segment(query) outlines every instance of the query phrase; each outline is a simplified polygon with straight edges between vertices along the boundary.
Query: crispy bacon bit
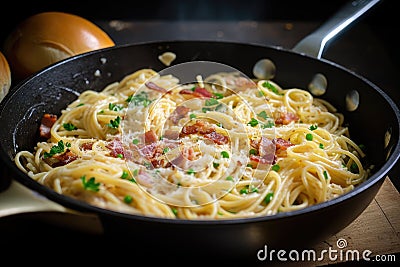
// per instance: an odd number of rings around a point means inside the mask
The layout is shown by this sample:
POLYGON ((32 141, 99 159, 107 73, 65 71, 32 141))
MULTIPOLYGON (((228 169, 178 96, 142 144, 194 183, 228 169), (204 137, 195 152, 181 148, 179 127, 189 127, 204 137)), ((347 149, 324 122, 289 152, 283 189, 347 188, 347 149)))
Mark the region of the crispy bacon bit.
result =
POLYGON ((153 82, 146 82, 145 84, 148 89, 149 87, 149 89, 157 91, 162 93, 166 93, 168 91, 164 88, 159 86, 153 82))
POLYGON ((86 142, 88 143, 84 143, 80 145, 81 148, 86 151, 87 150, 92 150, 93 143, 91 142, 86 142))
POLYGON ((195 121, 197 122, 192 125, 183 126, 180 136, 181 137, 192 134, 197 134, 202 135, 206 138, 218 144, 225 144, 229 141, 228 137, 219 133, 217 133, 214 127, 208 123, 203 121, 195 121))
POLYGON ((297 114, 289 112, 285 112, 287 113, 281 113, 279 117, 275 120, 275 124, 287 125, 288 124, 293 121, 295 121, 299 120, 299 118, 297 114))
POLYGON ((216 132, 217 131, 213 131, 213 132, 206 134, 203 136, 217 144, 221 144, 220 145, 228 143, 229 140, 227 136, 221 134, 216 132))
POLYGON ((276 138, 271 141, 267 138, 261 137, 260 141, 252 140, 250 145, 257 150, 257 155, 253 155, 253 154, 249 156, 251 163, 251 165, 255 166, 259 163, 264 164, 272 164, 276 163, 277 157, 287 157, 287 151, 286 153, 287 148, 294 145, 289 141, 282 138, 276 138))
POLYGON ((128 150, 127 150, 123 147, 123 143, 120 140, 116 139, 111 141, 106 145, 107 148, 111 150, 110 153, 110 155, 114 157, 118 157, 121 155, 122 155, 124 159, 131 159, 132 157, 132 152, 128 150))
POLYGON ((52 126, 53 126, 57 119, 57 115, 47 113, 43 115, 39 129, 40 135, 40 137, 47 138, 47 139, 51 137, 50 131, 52 126))
MULTIPOLYGON (((150 144, 142 146, 138 151, 139 153, 139 157, 143 157, 148 161, 151 163, 154 168, 163 167, 167 167, 163 165, 165 165, 164 152, 164 148, 167 147, 171 148, 176 144, 171 144, 167 145, 166 146, 164 142, 155 142, 150 144)), ((139 160, 140 163, 143 160, 139 160)))
POLYGON ((172 124, 177 125, 180 119, 184 118, 188 113, 190 110, 191 109, 184 106, 178 106, 170 116, 169 119, 174 123, 172 124))
POLYGON ((254 166, 254 162, 256 166, 258 163, 263 164, 272 164, 276 161, 275 154, 275 146, 274 142, 267 138, 263 137, 262 136, 258 142, 252 141, 251 145, 257 149, 258 151, 258 155, 253 155, 253 154, 249 156, 252 165, 254 166))
POLYGON ((150 159, 153 158, 162 154, 162 149, 154 142, 155 143, 148 144, 140 148, 139 151, 141 155, 142 157, 143 155, 146 159, 150 159))
POLYGON ((67 150, 67 151, 61 154, 59 154, 52 157, 58 161, 54 163, 53 162, 52 167, 54 167, 63 166, 77 159, 79 157, 69 150, 67 150))
POLYGON ((289 141, 281 138, 276 138, 275 137, 274 142, 276 146, 276 150, 275 155, 279 157, 286 157, 287 153, 286 151, 288 147, 295 145, 293 144, 289 141))
POLYGON ((148 130, 150 131, 145 132, 144 136, 145 138, 145 143, 146 145, 151 144, 158 141, 158 137, 157 136, 153 130, 148 130))
POLYGON ((196 87, 193 91, 188 89, 184 89, 180 91, 180 94, 184 94, 191 95, 194 97, 205 98, 210 98, 214 95, 204 88, 200 87, 196 87))

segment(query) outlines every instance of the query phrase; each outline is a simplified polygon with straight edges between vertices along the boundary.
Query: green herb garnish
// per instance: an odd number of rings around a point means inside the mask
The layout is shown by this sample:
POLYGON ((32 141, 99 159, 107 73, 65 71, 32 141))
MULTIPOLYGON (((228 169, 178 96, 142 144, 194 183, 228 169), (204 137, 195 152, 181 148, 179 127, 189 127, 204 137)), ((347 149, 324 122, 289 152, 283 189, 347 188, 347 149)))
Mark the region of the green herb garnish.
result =
POLYGON ((44 155, 44 157, 45 159, 51 157, 56 154, 63 153, 65 149, 65 147, 70 147, 71 145, 71 144, 67 142, 64 146, 64 144, 63 140, 59 140, 57 145, 52 146, 49 152, 45 152, 44 155))
POLYGON ((267 111, 262 111, 258 114, 257 115, 257 116, 263 118, 263 119, 267 119, 268 117, 267 113, 265 112, 267 111))
POLYGON ((132 196, 128 195, 126 195, 123 200, 124 200, 124 202, 128 204, 132 203, 133 199, 132 196))
POLYGON ((78 129, 76 126, 71 123, 64 123, 63 126, 65 130, 70 131, 78 129))
POLYGON ((265 81, 262 85, 264 87, 268 89, 272 92, 278 95, 283 95, 283 94, 279 92, 277 88, 271 83, 269 81, 265 81))
POLYGON ((118 117, 114 120, 110 120, 110 123, 107 124, 108 127, 113 128, 118 128, 120 124, 121 120, 121 117, 120 116, 116 116, 118 117))
POLYGON ((274 195, 273 191, 272 193, 271 191, 270 193, 268 193, 264 199, 264 203, 267 204, 271 201, 274 195))
POLYGON ((85 190, 90 190, 96 192, 100 191, 99 190, 100 183, 96 183, 95 181, 95 177, 88 178, 90 179, 86 181, 86 176, 84 175, 80 178, 82 181, 82 183, 85 190))
POLYGON ((259 122, 257 121, 259 120, 257 120, 253 118, 246 124, 252 126, 253 127, 257 126, 259 122))
POLYGON ((221 154, 223 158, 229 158, 229 153, 226 151, 222 151, 221 154))
POLYGON ((280 170, 280 166, 278 164, 274 164, 271 168, 272 170, 277 172, 278 171, 280 170))

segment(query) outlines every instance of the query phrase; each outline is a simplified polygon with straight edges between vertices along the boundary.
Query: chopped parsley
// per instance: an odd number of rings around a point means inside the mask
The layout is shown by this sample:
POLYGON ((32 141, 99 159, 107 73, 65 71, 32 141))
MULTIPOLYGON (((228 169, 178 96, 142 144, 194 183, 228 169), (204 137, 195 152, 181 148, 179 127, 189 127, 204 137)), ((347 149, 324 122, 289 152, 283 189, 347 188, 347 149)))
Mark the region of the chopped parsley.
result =
POLYGON ((136 145, 139 144, 139 139, 134 139, 133 138, 132 143, 136 145))
POLYGON ((127 179, 129 177, 129 173, 127 171, 123 170, 123 172, 121 176, 122 179, 127 179))
POLYGON ((318 125, 311 125, 309 128, 311 131, 316 130, 318 127, 318 125))
POLYGON ((257 115, 257 116, 263 118, 263 119, 267 119, 268 117, 267 113, 265 112, 267 111, 262 111, 258 114, 257 115))
POLYGON ((265 129, 266 128, 271 128, 276 125, 274 123, 273 121, 268 121, 267 123, 263 124, 261 124, 261 128, 265 129))
POLYGON ((124 200, 124 202, 128 204, 132 203, 133 199, 132 196, 128 195, 126 195, 123 200, 124 200))
POLYGON ((110 120, 110 123, 107 124, 108 127, 113 128, 115 129, 119 127, 121 121, 121 117, 119 116, 117 116, 115 120, 110 120))
POLYGON ((269 193, 268 193, 264 199, 264 203, 266 204, 270 203, 270 202, 272 199, 274 195, 274 194, 275 193, 271 192, 269 193))
POLYGON ((234 181, 232 176, 229 176, 225 178, 227 179, 225 180, 234 181))
POLYGON ((283 94, 279 92, 279 91, 273 84, 268 81, 266 81, 261 85, 264 87, 268 89, 272 92, 278 95, 283 95, 283 94))
POLYGON ((352 163, 350 166, 350 171, 353 173, 358 173, 359 172, 358 165, 356 163, 352 163))
POLYGON ((257 126, 259 122, 258 121, 257 119, 253 118, 246 124, 252 126, 253 127, 257 126))
POLYGON ((272 170, 277 172, 278 171, 280 170, 280 166, 278 164, 274 164, 271 168, 272 170))
POLYGON ((205 101, 205 106, 213 106, 219 103, 220 102, 216 99, 214 98, 210 98, 205 101))
POLYGON ((119 105, 113 103, 109 103, 109 110, 114 111, 119 111, 123 109, 123 107, 119 105))
POLYGON ((174 215, 177 216, 178 214, 178 210, 177 209, 172 207, 171 209, 174 215))
POLYGON ((63 126, 65 130, 70 131, 78 129, 76 126, 71 123, 64 123, 63 126))
POLYGON ((90 190, 96 192, 100 191, 99 190, 100 183, 96 183, 95 181, 95 177, 92 177, 88 179, 90 180, 86 180, 86 176, 84 175, 80 178, 82 181, 82 183, 85 190, 90 190))
POLYGON ((229 153, 226 151, 222 151, 221 154, 222 157, 225 158, 229 158, 229 153))
POLYGON ((327 180, 328 180, 328 176, 327 171, 323 171, 324 178, 327 180))
POLYGON ((240 190, 240 194, 245 194, 258 192, 258 188, 257 188, 253 186, 247 185, 240 190))
POLYGON ((195 119, 197 117, 195 113, 194 115, 193 113, 189 115, 190 120, 191 119, 195 119))
POLYGON ((192 174, 196 174, 196 173, 191 167, 187 172, 187 174, 192 175, 192 174))
POLYGON ((136 106, 142 105, 145 107, 146 107, 151 104, 152 100, 149 99, 147 93, 142 91, 142 92, 139 93, 134 95, 129 96, 126 100, 126 102, 131 103, 132 103, 136 106))
POLYGON ((65 147, 69 147, 72 145, 68 142, 67 141, 65 145, 63 141, 64 140, 60 140, 57 145, 52 146, 49 152, 44 152, 44 157, 45 159, 51 157, 56 154, 63 153, 65 151, 65 147))
POLYGON ((250 155, 257 155, 258 153, 259 152, 255 149, 250 149, 249 152, 250 155))
POLYGON ((214 95, 216 99, 221 99, 225 96, 223 94, 219 93, 213 93, 213 95, 214 95))

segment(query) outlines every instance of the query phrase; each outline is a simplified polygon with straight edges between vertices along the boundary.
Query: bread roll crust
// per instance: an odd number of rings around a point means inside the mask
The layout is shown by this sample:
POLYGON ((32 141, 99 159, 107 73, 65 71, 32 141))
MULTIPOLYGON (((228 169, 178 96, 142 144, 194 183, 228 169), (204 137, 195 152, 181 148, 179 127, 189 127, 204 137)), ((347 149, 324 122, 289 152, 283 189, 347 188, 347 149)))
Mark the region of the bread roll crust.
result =
POLYGON ((8 60, 12 71, 18 78, 23 79, 49 65, 72 56, 98 49, 114 46, 115 44, 109 35, 94 23, 82 17, 72 14, 61 12, 42 12, 29 17, 20 23, 10 34, 5 40, 4 49, 4 53, 8 60))

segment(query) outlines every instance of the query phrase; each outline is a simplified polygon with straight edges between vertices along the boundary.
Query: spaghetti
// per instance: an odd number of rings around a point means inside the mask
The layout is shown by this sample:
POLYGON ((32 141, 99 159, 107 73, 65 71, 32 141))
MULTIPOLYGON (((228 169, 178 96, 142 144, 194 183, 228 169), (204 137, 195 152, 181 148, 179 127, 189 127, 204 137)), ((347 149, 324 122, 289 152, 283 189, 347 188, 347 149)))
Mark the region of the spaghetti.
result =
POLYGON ((365 155, 361 148, 349 137, 349 129, 343 125, 344 118, 330 103, 314 97, 307 91, 295 88, 284 89, 272 80, 251 80, 236 72, 219 72, 206 77, 196 76, 196 82, 183 84, 174 75, 161 75, 150 69, 141 69, 109 85, 101 91, 85 91, 62 111, 61 115, 47 114, 42 118, 41 133, 46 140, 38 142, 33 151, 19 151, 14 159, 17 166, 35 180, 57 192, 102 208, 126 213, 157 217, 187 219, 228 219, 271 215, 281 212, 297 210, 329 200, 348 192, 367 178, 370 172, 363 165, 361 160, 365 155))

